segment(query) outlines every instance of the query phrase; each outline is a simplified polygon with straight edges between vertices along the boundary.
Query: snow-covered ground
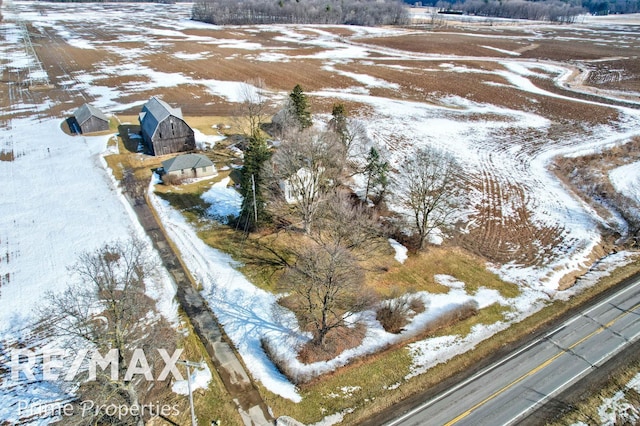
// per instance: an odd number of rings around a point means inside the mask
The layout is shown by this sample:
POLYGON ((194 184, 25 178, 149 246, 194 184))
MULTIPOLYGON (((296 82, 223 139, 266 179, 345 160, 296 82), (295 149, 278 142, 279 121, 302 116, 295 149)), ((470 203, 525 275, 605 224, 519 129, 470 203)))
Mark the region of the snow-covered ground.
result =
POLYGON ((639 207, 640 205, 640 162, 636 162, 619 167, 614 169, 609 172, 609 178, 616 191, 628 197, 636 202, 639 207))
MULTIPOLYGON (((0 287, 0 346, 22 342, 35 351, 42 350, 43 342, 33 342, 31 334, 35 309, 46 303, 45 291, 62 291, 72 279, 68 268, 74 264, 80 254, 96 250, 108 242, 125 241, 134 235, 148 243, 147 255, 159 263, 159 258, 151 246, 128 203, 122 196, 103 159, 111 135, 90 137, 86 136, 71 137, 61 132, 61 119, 14 119, 0 133, 0 150, 13 150, 17 157, 12 161, 0 161, 0 175, 4 176, 4 183, 0 188, 0 240, 1 248, 0 275, 2 279, 0 287)), ((18 423, 16 407, 21 402, 51 402, 68 400, 65 391, 54 383, 38 382, 27 385, 0 378, 0 419, 18 423)), ((169 321, 177 325, 177 307, 173 282, 166 272, 159 270, 158 281, 148 284, 148 293, 157 300, 157 307, 169 321)), ((7 360, 6 353, 1 356, 3 365, 7 360)))
MULTIPOLYGON (((417 315, 402 336, 385 333, 371 311, 360 316, 369 327, 362 345, 327 363, 300 365, 293 351, 310 338, 298 329, 293 314, 276 304, 276 296, 255 287, 237 270, 238 264, 225 254, 206 246, 180 213, 152 195, 152 200, 193 275, 202 283, 203 293, 255 378, 273 392, 295 401, 302 399, 295 386, 280 374, 261 348, 260 338, 266 338, 303 374, 320 374, 407 336, 439 314, 474 299, 481 307, 495 303, 512 306, 511 321, 538 310, 549 297, 563 297, 569 293, 557 292, 559 277, 584 265, 593 247, 599 243, 598 215, 577 199, 546 169, 554 157, 619 144, 640 133, 640 114, 635 110, 618 108, 619 122, 587 129, 570 140, 550 141, 532 152, 523 139, 514 139, 506 151, 503 146, 505 129, 521 132, 532 131, 544 135, 551 122, 535 113, 473 102, 460 97, 443 95, 436 103, 370 96, 373 89, 397 89, 396 83, 363 74, 337 69, 343 63, 382 54, 398 60, 445 60, 441 57, 347 43, 339 36, 320 28, 310 30, 292 26, 269 28, 279 34, 274 40, 321 49, 314 54, 298 56, 323 61, 323 68, 354 81, 349 90, 327 89, 308 94, 312 98, 333 98, 369 106, 368 123, 372 139, 389 153, 392 164, 397 169, 415 146, 431 145, 451 151, 470 172, 492 172, 497 180, 525 188, 527 206, 537 224, 562 229, 563 246, 543 266, 496 265, 494 269, 504 277, 521 285, 522 294, 507 301, 493 290, 482 288, 471 295, 462 283, 450 277, 438 277, 451 290, 445 295, 417 294, 429 309, 417 315), (406 135, 404 142, 392 147, 391 142, 398 133, 406 135)), ((25 99, 0 110, 0 151, 12 151, 16 159, 0 162, 0 175, 4 177, 0 196, 0 339, 11 342, 29 334, 31 308, 40 303, 43 290, 61 290, 69 277, 67 269, 82 252, 97 248, 106 242, 142 233, 127 203, 123 200, 100 155, 106 151, 108 137, 67 137, 59 128, 62 117, 46 118, 39 117, 55 100, 34 104, 25 99)), ((150 5, 129 14, 127 5, 104 10, 101 21, 94 18, 101 5, 50 5, 43 16, 28 2, 5 2, 1 8, 5 19, 0 27, 4 40, 0 47, 2 72, 8 68, 26 71, 33 59, 25 55, 16 21, 18 17, 37 28, 53 32, 78 49, 103 49, 119 58, 120 63, 97 63, 94 70, 76 71, 55 83, 94 98, 93 104, 112 113, 145 103, 145 98, 123 102, 122 98, 151 89, 160 91, 182 85, 203 85, 211 95, 232 103, 238 101, 241 82, 198 78, 178 72, 162 72, 135 58, 145 57, 179 40, 225 48, 259 61, 288 61, 288 50, 259 43, 195 35, 187 30, 211 27, 188 20, 190 4, 150 5), (118 43, 131 42, 130 50, 96 37, 90 29, 103 26, 118 27, 118 43), (133 80, 118 88, 102 82, 108 75, 129 76, 133 80), (140 26, 139 20, 153 22, 154 27, 140 26)), ((412 375, 421 374, 430 367, 472 347, 509 324, 501 323, 476 327, 466 337, 448 336, 415 342, 410 347, 413 358, 412 375)), ((530 78, 547 73, 562 76, 570 72, 558 64, 521 62, 517 55, 494 60, 503 67, 495 73, 521 92, 554 98, 559 96, 536 87, 530 78)), ((211 216, 225 217, 238 209, 240 199, 224 182, 215 185, 206 196, 215 209, 211 216)), ((640 174, 637 165, 613 171, 610 176, 617 190, 637 199, 640 174)), ((166 276, 158 285, 157 299, 164 314, 175 320, 172 283, 166 276)), ((0 421, 15 422, 11 413, 20 394, 3 381, 0 421)), ((611 267, 629 261, 626 253, 604 259, 595 273, 606 274, 611 267)), ((179 51, 173 55, 184 62, 206 59, 207 53, 179 51)), ((456 62, 467 58, 450 57, 441 68, 447 72, 469 72, 456 62)), ((402 29, 358 29, 356 36, 397 34, 402 29)), ((391 241, 399 263, 406 259, 406 249, 391 241)), ((212 145, 217 139, 198 135, 202 144, 212 145)), ((22 389, 18 391, 46 394, 48 390, 22 389)), ((472 192, 468 197, 477 198, 483 194, 472 192)), ((273 93, 275 100, 284 94, 273 93)))

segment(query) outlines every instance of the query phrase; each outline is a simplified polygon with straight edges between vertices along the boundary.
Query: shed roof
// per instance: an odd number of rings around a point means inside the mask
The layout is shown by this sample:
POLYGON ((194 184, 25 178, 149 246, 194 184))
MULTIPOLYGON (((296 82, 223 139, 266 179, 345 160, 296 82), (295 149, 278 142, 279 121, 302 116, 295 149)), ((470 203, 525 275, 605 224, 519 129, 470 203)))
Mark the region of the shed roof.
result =
POLYGON ((180 108, 173 108, 165 102, 154 96, 143 106, 141 113, 139 115, 139 120, 144 131, 149 135, 154 135, 156 129, 159 123, 171 115, 182 119, 182 112, 180 108))
POLYGON ((85 104, 75 110, 74 114, 73 114, 79 124, 81 125, 92 117, 96 117, 107 122, 109 121, 108 117, 101 111, 95 107, 89 104, 85 103, 85 104))
POLYGON ((201 167, 214 166, 211 160, 205 156, 200 154, 185 154, 170 159, 162 162, 162 165, 166 173, 179 170, 199 168, 201 167))

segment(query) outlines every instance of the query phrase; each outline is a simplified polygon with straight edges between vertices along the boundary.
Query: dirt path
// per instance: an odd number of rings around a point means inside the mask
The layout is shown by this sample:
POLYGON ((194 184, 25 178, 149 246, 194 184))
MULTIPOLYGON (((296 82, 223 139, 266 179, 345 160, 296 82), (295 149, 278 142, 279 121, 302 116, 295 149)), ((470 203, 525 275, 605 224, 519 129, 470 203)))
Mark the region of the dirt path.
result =
POLYGON ((214 315, 209 308, 206 302, 196 289, 196 286, 180 261, 178 256, 170 244, 156 215, 145 198, 135 199, 126 193, 127 198, 132 206, 141 224, 151 239, 162 260, 163 265, 170 273, 177 285, 177 298, 181 307, 190 319, 196 333, 203 343, 227 390, 235 402, 245 425, 274 425, 274 420, 261 397, 232 347, 227 341, 214 315))

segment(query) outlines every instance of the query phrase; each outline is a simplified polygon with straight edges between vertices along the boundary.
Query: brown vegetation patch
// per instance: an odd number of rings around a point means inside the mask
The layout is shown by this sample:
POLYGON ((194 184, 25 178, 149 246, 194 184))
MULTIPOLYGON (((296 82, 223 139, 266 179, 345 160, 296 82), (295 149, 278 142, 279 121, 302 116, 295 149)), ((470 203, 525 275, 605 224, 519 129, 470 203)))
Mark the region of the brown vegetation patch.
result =
POLYGON ((298 358, 302 363, 309 364, 322 361, 327 361, 335 358, 346 350, 354 348, 360 345, 366 333, 366 327, 360 323, 352 327, 341 327, 331 330, 327 335, 323 346, 315 345, 312 341, 302 347, 298 354, 298 358))
MULTIPOLYGON (((314 374, 302 373, 290 368, 288 360, 279 356, 277 350, 268 339, 262 339, 261 344, 263 349, 282 374, 295 384, 308 386, 349 369, 354 368, 378 358, 411 342, 422 340, 439 332, 478 315, 478 306, 476 301, 469 301, 445 313, 427 324, 416 333, 408 335, 401 341, 386 347, 381 351, 354 359, 338 369, 319 377, 314 374)), ((365 328, 360 327, 346 328, 333 335, 335 351, 324 350, 309 343, 303 347, 299 354, 299 359, 303 362, 308 363, 333 359, 341 352, 350 348, 358 346, 364 336, 365 328), (343 338, 344 342, 338 340, 343 338)))
POLYGON ((0 151, 0 161, 9 162, 11 162, 15 160, 15 155, 13 150, 7 151, 8 150, 4 150, 0 151))
POLYGON ((607 61, 600 61, 588 64, 589 73, 585 83, 598 88, 640 92, 640 60, 629 58, 627 59, 618 59, 607 61))
POLYGON ((389 300, 383 301, 376 312, 376 318, 387 332, 396 334, 400 333, 415 315, 419 313, 424 312, 426 308, 423 301, 417 297, 413 297, 409 294, 405 294, 389 300))
POLYGON ((601 217, 609 221, 609 229, 602 232, 612 240, 621 236, 631 238, 627 243, 632 244, 637 244, 637 235, 640 230, 640 219, 634 213, 639 207, 635 201, 616 191, 608 177, 609 171, 620 166, 640 161, 640 138, 636 137, 625 144, 614 147, 601 152, 574 158, 570 157, 557 158, 554 163, 554 171, 561 180, 571 187, 573 191, 593 207, 601 217), (621 235, 622 230, 618 229, 617 219, 614 215, 621 217, 627 222, 629 229, 629 235, 621 235))
POLYGON ((490 173, 485 173, 476 180, 483 185, 479 188, 483 193, 482 199, 476 207, 477 213, 471 216, 470 221, 475 224, 464 232, 456 236, 455 242, 470 251, 493 262, 502 263, 514 262, 525 266, 536 265, 544 265, 552 255, 554 249, 563 243, 563 229, 536 224, 532 220, 531 213, 527 205, 527 194, 523 186, 498 181, 490 173))
POLYGON ((564 38, 552 34, 549 38, 540 39, 536 39, 537 48, 523 52, 521 57, 528 58, 545 59, 566 62, 570 60, 588 60, 599 59, 605 57, 624 56, 629 55, 632 50, 625 46, 615 42, 609 38, 607 42, 603 42, 602 37, 596 43, 583 34, 576 37, 575 36, 564 38))
POLYGON ((482 46, 489 46, 500 49, 511 51, 519 49, 528 44, 528 42, 505 38, 501 39, 487 37, 487 38, 462 34, 442 33, 429 33, 409 34, 401 36, 361 39, 368 44, 411 52, 431 54, 441 54, 461 56, 490 57, 509 57, 510 55, 491 49, 482 46))
POLYGON ((465 283, 465 288, 468 293, 474 294, 479 287, 493 288, 499 291, 504 298, 516 297, 519 293, 519 288, 514 284, 503 282, 497 275, 486 270, 486 257, 474 254, 459 247, 430 247, 425 251, 411 255, 403 264, 395 263, 384 272, 372 275, 368 280, 378 293, 388 298, 392 298, 394 293, 399 288, 412 291, 426 291, 436 294, 448 293, 450 288, 435 281, 434 276, 440 274, 449 275, 465 283))

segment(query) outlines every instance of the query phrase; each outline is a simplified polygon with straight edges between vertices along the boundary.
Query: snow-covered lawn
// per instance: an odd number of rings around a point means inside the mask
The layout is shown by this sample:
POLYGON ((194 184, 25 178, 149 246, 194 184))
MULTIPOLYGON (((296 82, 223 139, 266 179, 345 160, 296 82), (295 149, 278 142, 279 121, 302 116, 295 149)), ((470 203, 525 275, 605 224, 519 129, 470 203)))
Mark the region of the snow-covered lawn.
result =
MULTIPOLYGON (((126 200, 122 196, 102 157, 107 151, 107 141, 113 136, 68 136, 61 131, 61 119, 13 119, 0 133, 0 150, 13 150, 17 157, 12 161, 0 161, 0 175, 4 176, 4 184, 0 186, 0 238, 1 248, 0 275, 2 279, 0 289, 0 347, 21 342, 36 351, 43 350, 43 345, 61 348, 62 342, 33 341, 32 330, 35 309, 47 302, 45 291, 61 291, 70 283, 71 275, 68 268, 74 264, 81 253, 94 251, 106 243, 118 240, 125 241, 133 236, 148 242, 147 256, 159 263, 159 259, 126 200)), ((5 376, 0 378, 0 421, 19 422, 19 404, 27 401, 31 404, 67 402, 69 389, 52 382, 14 382, 5 376)), ((148 292, 157 302, 158 309, 172 323, 177 324, 177 306, 173 281, 165 271, 159 270, 157 282, 148 283, 148 292)), ((0 359, 5 366, 8 361, 9 353, 5 352, 0 359)), ((49 420, 39 420, 45 425, 49 420)))
MULTIPOLYGON (((13 150, 17 157, 12 161, 0 161, 0 174, 5 177, 0 189, 0 239, 2 246, 0 301, 0 337, 9 338, 29 324, 33 308, 42 303, 45 291, 60 291, 68 285, 70 276, 68 269, 83 252, 92 251, 111 241, 128 239, 133 235, 146 238, 127 202, 121 196, 103 158, 109 139, 113 136, 68 136, 61 131, 61 119, 49 119, 40 122, 32 119, 11 120, 11 128, 0 132, 0 149, 13 150)), ((171 283, 165 277, 164 286, 168 286, 159 297, 169 318, 174 319, 176 314, 171 283)))

